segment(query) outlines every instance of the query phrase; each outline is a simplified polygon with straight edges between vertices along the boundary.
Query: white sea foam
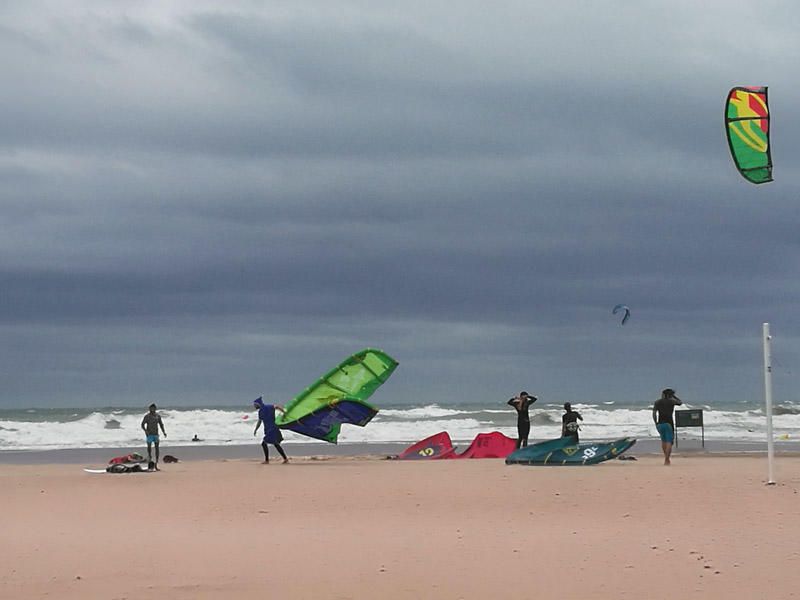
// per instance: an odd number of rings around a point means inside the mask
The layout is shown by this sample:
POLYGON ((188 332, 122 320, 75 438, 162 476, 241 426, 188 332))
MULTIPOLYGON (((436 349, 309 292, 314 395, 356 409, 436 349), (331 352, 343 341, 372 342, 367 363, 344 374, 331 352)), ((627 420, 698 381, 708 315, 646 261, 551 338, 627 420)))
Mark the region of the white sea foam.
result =
MULTIPOLYGON (((343 427, 339 440, 345 442, 413 442, 442 431, 447 431, 454 442, 469 442, 479 433, 487 430, 479 421, 467 418, 456 420, 429 420, 417 422, 388 422, 374 421, 364 428, 352 427, 343 427)), ((499 430, 507 435, 512 436, 512 428, 496 428, 487 429, 489 430, 499 430)))
POLYGON ((434 404, 432 405, 407 409, 382 409, 379 414, 385 417, 394 417, 409 420, 416 420, 420 419, 444 417, 464 414, 463 411, 440 407, 434 404))
MULTIPOLYGON (((13 419, 0 412, 0 450, 117 447, 142 447, 144 435, 140 427, 143 412, 120 409, 109 409, 87 413, 62 412, 60 420, 43 416, 43 411, 17 411, 13 419), (105 429, 106 422, 113 419, 121 423, 118 429, 105 429)), ((440 431, 448 431, 455 442, 462 444, 470 441, 480 432, 499 431, 511 437, 516 435, 515 411, 494 406, 440 406, 433 405, 384 408, 365 428, 343 425, 339 440, 346 443, 414 442, 440 431)), ((163 444, 187 444, 196 433, 207 444, 251 444, 255 442, 253 431, 256 421, 253 412, 227 408, 169 409, 160 411, 168 434, 163 444)), ((612 407, 574 403, 573 407, 583 415, 581 435, 584 439, 611 439, 625 436, 651 438, 656 436, 650 408, 612 407)), ((711 440, 764 441, 766 428, 763 410, 704 410, 705 438, 711 440)), ((539 440, 560 436, 561 407, 545 405, 532 408, 532 439, 539 440)), ((773 419, 775 439, 779 441, 800 441, 800 416, 787 409, 773 419)), ((700 438, 700 428, 678 430, 681 439, 700 438)), ((308 442, 309 438, 288 431, 284 433, 287 443, 308 442)))
MULTIPOLYGON (((141 446, 144 434, 140 426, 143 415, 96 412, 78 420, 66 422, 47 422, 0 421, 0 450, 31 449, 51 449, 81 447, 87 448, 141 446), (119 429, 105 429, 105 423, 112 418, 120 423, 119 429), (13 428, 17 431, 7 431, 13 428)), ((249 432, 251 438, 255 422, 249 414, 223 410, 208 409, 187 411, 160 411, 168 434, 165 442, 178 443, 189 442, 196 432, 202 440, 213 443, 242 443, 249 432)))

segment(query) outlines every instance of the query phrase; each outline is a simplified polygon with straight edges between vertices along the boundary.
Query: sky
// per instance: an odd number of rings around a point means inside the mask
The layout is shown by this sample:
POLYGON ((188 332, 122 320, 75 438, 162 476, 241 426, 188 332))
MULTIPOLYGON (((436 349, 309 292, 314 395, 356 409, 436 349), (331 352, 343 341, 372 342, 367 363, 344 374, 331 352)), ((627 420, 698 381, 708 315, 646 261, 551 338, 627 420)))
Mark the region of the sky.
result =
POLYGON ((259 394, 283 403, 347 356, 365 347, 382 348, 401 363, 389 382, 372 398, 377 403, 501 403, 523 389, 546 401, 651 403, 665 386, 675 388, 684 400, 698 404, 763 399, 761 323, 772 324, 776 403, 793 401, 800 378, 800 263, 800 89, 798 77, 800 7, 794 2, 560 2, 328 1, 310 2, 98 1, 9 1, 0 9, 0 408, 63 406, 246 405, 259 394), (736 173, 725 140, 723 109, 726 93, 735 85, 769 85, 775 182, 755 187, 736 173), (633 314, 624 327, 610 311, 618 303, 628 304, 633 314))

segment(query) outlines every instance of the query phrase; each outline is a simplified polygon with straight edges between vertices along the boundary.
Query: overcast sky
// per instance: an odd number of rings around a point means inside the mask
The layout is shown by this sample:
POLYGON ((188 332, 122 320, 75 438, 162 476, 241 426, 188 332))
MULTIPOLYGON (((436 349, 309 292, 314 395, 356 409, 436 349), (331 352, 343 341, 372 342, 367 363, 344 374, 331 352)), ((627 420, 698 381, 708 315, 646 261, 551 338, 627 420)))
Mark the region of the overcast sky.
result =
POLYGON ((615 400, 648 404, 667 386, 697 404, 762 398, 761 322, 771 321, 775 340, 777 402, 792 400, 800 379, 800 77, 800 7, 794 2, 378 2, 372 1, 266 2, 33 2, 26 0, 0 6, 0 407, 247 403, 260 394, 284 402, 344 357, 367 346, 383 348, 401 364, 374 402, 501 402, 523 388, 547 402, 615 400), (737 174, 729 157, 722 119, 725 95, 733 85, 769 85, 775 182, 755 187, 737 174), (634 312, 624 328, 610 311, 619 302, 634 312))

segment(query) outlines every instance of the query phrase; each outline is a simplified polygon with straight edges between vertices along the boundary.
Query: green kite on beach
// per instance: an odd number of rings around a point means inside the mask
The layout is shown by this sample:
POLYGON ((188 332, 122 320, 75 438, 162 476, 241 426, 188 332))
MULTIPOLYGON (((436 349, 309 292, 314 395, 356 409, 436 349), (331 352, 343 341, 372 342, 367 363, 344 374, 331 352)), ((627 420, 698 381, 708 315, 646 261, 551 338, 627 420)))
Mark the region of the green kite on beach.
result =
POLYGON ((353 355, 328 372, 286 405, 284 414, 275 419, 278 426, 316 439, 336 443, 342 424, 347 423, 364 427, 377 413, 378 409, 365 401, 390 377, 398 364, 397 360, 380 350, 368 348, 353 355))

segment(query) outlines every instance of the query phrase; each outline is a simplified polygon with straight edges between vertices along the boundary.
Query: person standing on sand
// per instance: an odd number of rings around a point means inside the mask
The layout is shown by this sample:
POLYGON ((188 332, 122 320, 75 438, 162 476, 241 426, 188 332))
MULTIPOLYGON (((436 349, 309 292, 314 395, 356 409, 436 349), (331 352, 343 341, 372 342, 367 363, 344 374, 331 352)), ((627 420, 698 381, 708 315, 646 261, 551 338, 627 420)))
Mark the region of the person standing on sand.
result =
POLYGON ((527 447, 530 430, 531 426, 529 412, 530 405, 537 401, 538 397, 530 395, 525 391, 521 391, 519 395, 509 400, 507 404, 513 407, 517 412, 517 422, 518 436, 516 448, 527 447))
POLYGON ((159 437, 158 433, 160 428, 165 438, 167 437, 161 417, 156 411, 157 407, 154 403, 149 406, 149 412, 142 418, 141 427, 145 433, 146 437, 149 467, 158 470, 159 450, 159 437), (152 449, 153 443, 155 446, 155 461, 153 461, 152 454, 152 449))
POLYGON ((566 402, 563 407, 566 412, 562 416, 562 437, 569 437, 573 438, 576 445, 579 441, 579 427, 578 420, 583 421, 582 416, 577 411, 573 411, 570 403, 566 402))
POLYGON ((254 431, 254 436, 257 435, 259 429, 262 423, 264 424, 264 435, 261 445, 265 456, 264 464, 269 464, 269 455, 268 444, 273 444, 283 459, 283 465, 289 462, 288 458, 280 444, 283 440, 282 434, 275 421, 275 411, 278 410, 283 413, 285 411, 280 406, 263 403, 262 397, 260 397, 253 402, 254 406, 258 411, 258 422, 254 431))
POLYGON ((661 440, 662 450, 664 454, 664 465, 671 465, 670 459, 674 438, 674 426, 673 415, 675 406, 682 405, 682 401, 675 395, 675 391, 670 388, 662 390, 662 397, 654 403, 652 413, 653 419, 661 440))

